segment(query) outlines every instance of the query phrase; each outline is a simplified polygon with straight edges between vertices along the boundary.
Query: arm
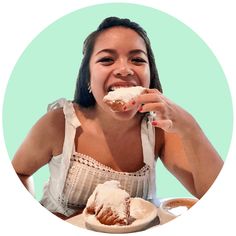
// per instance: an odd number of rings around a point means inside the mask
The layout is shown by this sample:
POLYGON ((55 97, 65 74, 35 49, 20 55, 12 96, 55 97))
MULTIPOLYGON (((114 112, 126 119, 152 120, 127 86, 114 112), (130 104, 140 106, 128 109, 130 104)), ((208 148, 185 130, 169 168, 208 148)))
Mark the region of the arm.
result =
POLYGON ((136 104, 144 104, 140 110, 140 112, 155 111, 157 118, 152 125, 164 131, 164 140, 161 151, 157 150, 156 151, 160 156, 162 161, 168 170, 179 179, 182 184, 195 196, 199 198, 202 197, 212 184, 219 173, 223 165, 223 162, 193 117, 187 112, 166 98, 158 91, 154 89, 148 89, 146 94, 139 96, 136 100, 136 104))
POLYGON ((17 174, 22 183, 25 187, 32 195, 33 196, 35 196, 34 184, 33 177, 31 176, 21 174, 17 174))
POLYGON ((221 169, 223 165, 223 162, 200 128, 201 127, 196 127, 196 130, 192 130, 191 133, 180 136, 177 134, 169 133, 165 133, 164 145, 161 152, 161 159, 163 163, 166 167, 192 194, 198 198, 202 197, 214 182, 221 169))
POLYGON ((12 164, 17 174, 24 185, 34 196, 34 190, 32 178, 32 174, 36 172, 41 167, 49 162, 51 158, 55 151, 55 144, 62 142, 59 140, 60 134, 56 132, 58 128, 59 121, 63 119, 58 111, 52 111, 43 116, 32 128, 23 142, 15 154, 13 159, 12 164))

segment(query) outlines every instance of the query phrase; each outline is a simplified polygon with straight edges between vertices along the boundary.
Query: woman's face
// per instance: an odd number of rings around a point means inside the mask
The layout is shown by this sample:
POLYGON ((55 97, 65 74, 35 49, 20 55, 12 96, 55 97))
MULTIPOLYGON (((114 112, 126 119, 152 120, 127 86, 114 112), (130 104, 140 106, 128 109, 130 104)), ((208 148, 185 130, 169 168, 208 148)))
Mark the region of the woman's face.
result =
POLYGON ((150 84, 150 70, 146 47, 143 39, 132 29, 121 27, 113 27, 106 30, 100 34, 96 40, 90 62, 90 75, 91 89, 98 106, 118 119, 131 119, 137 112, 137 108, 130 111, 116 113, 112 112, 108 106, 103 102, 103 98, 110 90, 113 87, 142 86, 148 88, 150 84))

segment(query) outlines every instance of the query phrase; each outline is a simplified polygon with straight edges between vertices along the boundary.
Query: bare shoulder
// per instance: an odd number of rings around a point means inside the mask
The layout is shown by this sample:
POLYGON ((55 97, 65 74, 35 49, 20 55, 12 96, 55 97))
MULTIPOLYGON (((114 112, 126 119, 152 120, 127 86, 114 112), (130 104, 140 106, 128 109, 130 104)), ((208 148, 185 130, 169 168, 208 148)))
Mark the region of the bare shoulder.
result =
POLYGON ((59 108, 52 111, 50 111, 41 117, 35 124, 32 128, 30 132, 32 131, 35 132, 35 131, 40 134, 53 135, 57 134, 58 131, 62 128, 63 128, 65 122, 63 121, 65 120, 64 115, 62 109, 59 108))
POLYGON ((65 116, 62 108, 60 108, 50 111, 47 113, 42 117, 42 121, 45 122, 45 123, 51 131, 58 130, 56 129, 61 128, 65 126, 65 116))
POLYGON ((41 167, 46 164, 51 160, 52 156, 59 154, 62 149, 63 144, 64 140, 64 125, 65 121, 64 116, 62 109, 58 109, 49 112, 40 118, 31 129, 25 139, 16 152, 13 159, 12 163, 17 173, 25 175, 30 175, 32 174, 41 167))
POLYGON ((46 136, 46 140, 48 136, 48 142, 51 143, 52 149, 52 154, 53 156, 57 155, 61 153, 64 140, 65 132, 65 118, 64 113, 62 108, 58 108, 60 109, 57 109, 50 111, 41 118, 41 120, 39 120, 39 124, 41 128, 45 129, 47 137, 46 136))

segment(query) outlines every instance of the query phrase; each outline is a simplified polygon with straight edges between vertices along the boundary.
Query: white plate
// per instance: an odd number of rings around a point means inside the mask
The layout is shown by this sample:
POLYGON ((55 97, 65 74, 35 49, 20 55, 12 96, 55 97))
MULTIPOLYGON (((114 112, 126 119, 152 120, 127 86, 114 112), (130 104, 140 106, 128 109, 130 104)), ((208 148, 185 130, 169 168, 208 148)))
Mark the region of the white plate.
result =
MULTIPOLYGON (((146 229, 155 219, 159 222, 158 215, 158 210, 156 206, 151 203, 140 198, 131 198, 130 209, 130 213, 131 217, 135 218, 135 219, 131 224, 123 226, 115 225, 106 225, 102 224, 96 219, 95 215, 88 214, 86 211, 83 212, 86 228, 101 232, 112 233, 126 233, 138 231, 146 229)), ((157 222, 154 223, 157 224, 157 222)))

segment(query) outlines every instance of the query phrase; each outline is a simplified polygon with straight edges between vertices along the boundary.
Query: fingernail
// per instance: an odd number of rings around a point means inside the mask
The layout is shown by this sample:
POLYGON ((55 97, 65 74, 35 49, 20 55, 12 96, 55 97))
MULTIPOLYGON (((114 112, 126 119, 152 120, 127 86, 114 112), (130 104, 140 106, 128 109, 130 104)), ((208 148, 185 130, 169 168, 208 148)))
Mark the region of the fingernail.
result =
POLYGON ((153 121, 150 123, 154 126, 158 125, 158 122, 157 121, 153 121))
POLYGON ((142 105, 139 109, 139 113, 140 112, 143 110, 142 105))

